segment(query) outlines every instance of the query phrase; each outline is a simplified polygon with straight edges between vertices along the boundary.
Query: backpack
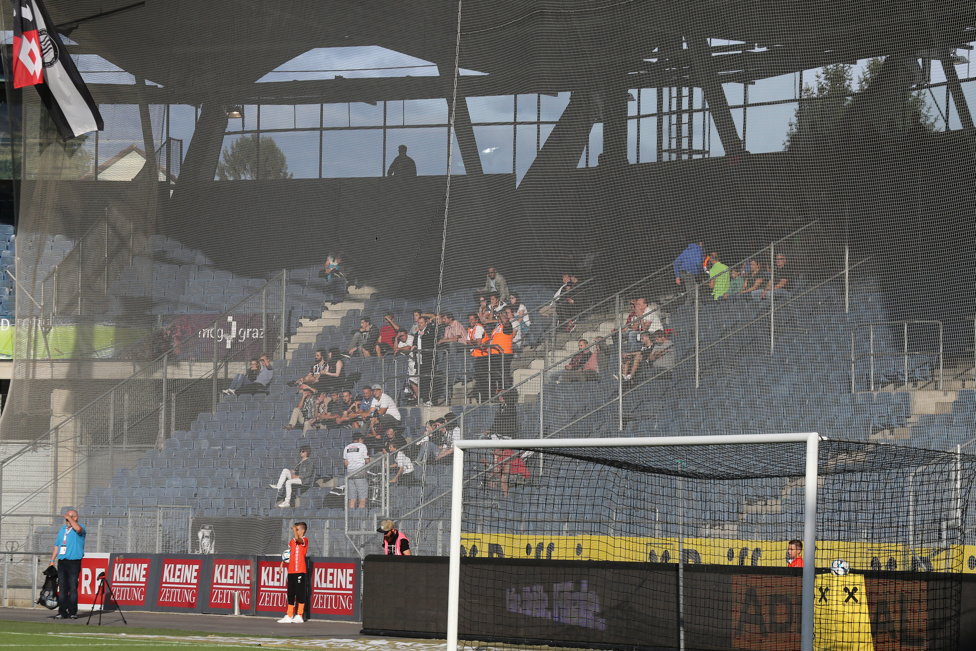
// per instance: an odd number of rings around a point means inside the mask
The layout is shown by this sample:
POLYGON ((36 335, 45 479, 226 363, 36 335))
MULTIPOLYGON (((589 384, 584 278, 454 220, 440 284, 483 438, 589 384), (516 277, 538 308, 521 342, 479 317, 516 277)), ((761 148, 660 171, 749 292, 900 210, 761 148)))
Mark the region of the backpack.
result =
POLYGON ((36 603, 49 609, 53 610, 58 608, 58 573, 56 567, 50 566, 43 572, 46 578, 43 585, 36 603))

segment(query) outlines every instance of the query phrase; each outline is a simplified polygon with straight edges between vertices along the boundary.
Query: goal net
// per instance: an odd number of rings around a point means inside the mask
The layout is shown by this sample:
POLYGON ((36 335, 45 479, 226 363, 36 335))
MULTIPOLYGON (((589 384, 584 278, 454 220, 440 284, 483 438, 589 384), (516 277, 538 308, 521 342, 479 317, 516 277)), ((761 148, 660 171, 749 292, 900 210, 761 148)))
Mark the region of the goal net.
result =
POLYGON ((451 597, 448 614, 448 649, 455 634, 462 644, 493 643, 587 647, 646 647, 676 649, 872 649, 891 643, 953 649, 959 634, 965 522, 976 459, 965 455, 849 442, 817 441, 817 434, 527 441, 463 441, 454 472, 451 597), (791 569, 789 547, 798 545, 805 567, 791 569))

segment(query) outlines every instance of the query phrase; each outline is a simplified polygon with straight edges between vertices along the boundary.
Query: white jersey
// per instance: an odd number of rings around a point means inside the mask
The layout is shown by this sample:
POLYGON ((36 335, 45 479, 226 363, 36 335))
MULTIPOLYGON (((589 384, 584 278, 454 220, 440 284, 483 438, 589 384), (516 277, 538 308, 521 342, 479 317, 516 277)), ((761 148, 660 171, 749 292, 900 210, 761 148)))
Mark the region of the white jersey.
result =
POLYGON ((343 453, 343 458, 347 463, 347 473, 350 473, 365 466, 369 457, 367 448, 363 443, 355 442, 345 446, 343 453))

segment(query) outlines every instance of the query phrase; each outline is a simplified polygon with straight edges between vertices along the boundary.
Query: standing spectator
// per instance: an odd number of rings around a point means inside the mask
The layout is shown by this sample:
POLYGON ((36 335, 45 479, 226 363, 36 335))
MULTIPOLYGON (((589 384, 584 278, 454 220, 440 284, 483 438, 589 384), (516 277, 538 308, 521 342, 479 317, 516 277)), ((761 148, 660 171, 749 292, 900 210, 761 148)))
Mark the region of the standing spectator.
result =
POLYGON ((556 382, 599 381, 598 354, 596 349, 590 350, 586 339, 582 339, 578 341, 578 348, 579 352, 571 358, 570 362, 559 376, 556 382))
POLYGON ((392 312, 387 312, 384 317, 384 323, 379 332, 378 342, 376 348, 376 356, 379 357, 396 353, 394 346, 399 328, 392 312))
POLYGON ((383 543, 385 555, 404 555, 408 556, 412 555, 409 540, 402 532, 398 531, 393 521, 388 520, 384 520, 377 529, 377 533, 384 533, 383 543))
MULTIPOLYGON (((459 345, 463 345, 467 344, 467 335, 463 326, 454 317, 453 313, 448 312, 441 315, 441 324, 442 326, 441 339, 437 342, 438 346, 453 344, 459 345)), ((450 348, 456 348, 456 345, 450 348)))
POLYGON ((502 297, 507 297, 509 294, 509 289, 504 276, 496 271, 495 267, 489 267, 487 273, 485 286, 479 292, 486 294, 495 293, 502 297))
POLYGON ((249 367, 245 374, 236 374, 228 388, 221 392, 227 395, 233 395, 243 386, 251 384, 255 381, 261 369, 260 361, 255 357, 249 361, 249 367))
POLYGON ((529 339, 529 330, 531 323, 528 313, 528 309, 526 305, 520 301, 520 297, 516 293, 512 292, 509 297, 509 302, 508 306, 511 310, 511 314, 510 319, 516 331, 516 336, 514 342, 516 351, 521 351, 525 341, 529 339))
POLYGON ((283 559, 280 566, 282 570, 287 563, 288 568, 287 579, 287 600, 288 604, 286 615, 277 623, 303 623, 303 619, 307 589, 307 571, 306 558, 308 547, 308 540, 306 536, 307 526, 306 522, 299 522, 292 525, 293 537, 289 542, 289 549, 288 560, 283 559))
POLYGON ((433 325, 429 324, 427 318, 423 316, 418 321, 418 331, 415 337, 415 350, 414 357, 419 378, 419 401, 427 406, 431 406, 434 396, 432 396, 433 390, 435 364, 434 351, 436 343, 436 335, 433 325))
POLYGON ((396 339, 395 352, 396 356, 405 355, 407 359, 407 382, 403 392, 409 401, 415 403, 416 399, 419 394, 419 380, 416 373, 416 362, 414 358, 414 336, 407 333, 407 331, 401 328, 396 339))
POLYGON ((472 351, 472 356, 474 360, 476 383, 478 389, 489 397, 499 388, 503 389, 511 387, 510 366, 513 349, 514 329, 506 312, 499 315, 499 322, 492 331, 486 344, 480 348, 472 351))
POLYGON ((396 473, 389 483, 394 483, 404 486, 411 486, 420 484, 414 473, 415 468, 413 463, 402 449, 398 449, 394 442, 390 442, 387 448, 390 458, 390 470, 396 469, 396 473))
POLYGON ((704 256, 703 251, 703 241, 691 242, 686 248, 674 261, 673 266, 676 282, 686 292, 686 305, 694 302, 697 289, 697 277, 702 273, 704 256))
POLYGON ((58 614, 54 619, 77 619, 79 579, 84 551, 86 532, 85 527, 78 522, 78 511, 71 509, 64 514, 64 523, 58 531, 55 544, 49 565, 53 566, 57 562, 59 592, 58 597, 58 614))
POLYGON ((363 436, 360 431, 353 434, 353 441, 343 449, 343 460, 347 477, 346 485, 349 502, 349 508, 365 508, 368 495, 368 480, 364 475, 359 475, 353 478, 347 478, 352 474, 366 466, 369 462, 368 450, 363 442, 363 436))
POLYGON ((300 460, 293 469, 283 468, 277 482, 270 484, 270 487, 280 491, 281 487, 285 487, 285 499, 277 504, 277 508, 288 508, 291 503, 291 499, 294 486, 299 485, 310 486, 315 477, 315 465, 311 457, 311 448, 304 444, 300 449, 300 460))
POLYGON ((355 355, 357 351, 361 351, 362 356, 367 357, 371 356, 371 351, 375 352, 375 348, 379 338, 379 329, 372 324, 369 317, 362 317, 360 321, 360 328, 354 332, 348 353, 349 357, 355 355))
POLYGON ((439 441, 440 447, 436 457, 432 462, 439 463, 446 463, 450 461, 449 456, 453 454, 455 442, 461 439, 461 430, 457 420, 457 415, 452 412, 448 412, 443 418, 436 419, 436 427, 433 432, 433 437, 439 441))
MULTIPOLYGON (((274 376, 274 370, 270 359, 267 354, 263 354, 258 358, 261 368, 253 383, 247 384, 238 389, 235 393, 244 394, 269 393, 269 386, 274 376)), ((235 391, 231 391, 232 395, 235 391)))
POLYGON ((503 439, 513 439, 518 437, 518 414, 517 410, 518 392, 514 388, 497 394, 499 405, 495 412, 491 426, 482 434, 482 438, 503 439))
POLYGON ((408 332, 411 336, 416 335, 419 319, 423 314, 422 309, 412 309, 413 325, 409 328, 408 332))
POLYGON ((579 281, 573 273, 563 273, 563 284, 554 296, 553 305, 558 324, 565 324, 566 330, 570 332, 576 328, 575 319, 581 310, 580 292, 577 288, 579 281))
POLYGON ((417 176, 417 170, 415 161, 407 155, 408 147, 402 144, 398 148, 398 156, 395 157, 388 169, 387 176, 399 180, 403 180, 413 178, 417 176))
POLYGON ((717 300, 723 297, 729 292, 730 282, 729 268, 720 261, 719 256, 717 252, 712 252, 709 256, 709 262, 710 266, 709 271, 709 286, 712 290, 713 299, 717 300))
POLYGON ((804 563, 802 555, 803 547, 802 541, 794 539, 789 541, 788 546, 788 567, 795 568, 804 568, 804 563))

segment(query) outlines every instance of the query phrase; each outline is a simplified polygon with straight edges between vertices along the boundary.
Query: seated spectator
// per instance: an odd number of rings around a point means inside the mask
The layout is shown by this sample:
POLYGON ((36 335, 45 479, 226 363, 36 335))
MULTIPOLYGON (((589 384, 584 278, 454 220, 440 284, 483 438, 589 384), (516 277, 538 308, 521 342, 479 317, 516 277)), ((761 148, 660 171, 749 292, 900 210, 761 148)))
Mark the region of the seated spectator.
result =
POLYGON ((415 474, 415 468, 413 463, 403 450, 396 447, 395 443, 391 442, 388 445, 387 450, 390 456, 390 467, 391 473, 395 468, 396 474, 390 479, 390 483, 406 486, 420 485, 420 481, 415 474))
POLYGON ((487 273, 485 286, 478 292, 485 294, 495 293, 502 297, 507 297, 510 293, 505 279, 494 267, 490 267, 487 273))
POLYGON ((749 262, 749 270, 744 276, 744 283, 740 293, 749 294, 754 291, 761 289, 765 281, 765 277, 762 272, 762 266, 757 258, 749 262))
POLYGON ((579 351, 570 361, 570 362, 560 374, 555 382, 599 381, 598 353, 595 348, 591 350, 588 346, 587 340, 582 339, 577 342, 579 351))
POLYGON ((344 362, 337 347, 333 347, 326 354, 323 365, 315 381, 311 383, 304 383, 299 386, 303 389, 309 389, 314 393, 330 393, 334 389, 341 389, 344 382, 344 362))
POLYGON ((513 449, 492 449, 492 456, 491 473, 492 477, 489 484, 491 488, 501 488, 503 496, 507 497, 510 487, 521 485, 527 482, 532 477, 522 458, 513 449))
POLYGON ((344 408, 341 391, 337 388, 333 388, 328 394, 324 393, 320 393, 316 401, 316 413, 310 426, 319 429, 323 428, 328 429, 330 425, 336 425, 336 419, 342 415, 344 408), (325 397, 328 395, 329 398, 326 402, 325 397))
POLYGON ((457 420, 457 415, 452 412, 449 412, 442 418, 437 419, 437 429, 434 431, 439 433, 440 450, 433 462, 436 463, 447 463, 453 460, 451 456, 454 450, 454 443, 461 438, 461 430, 457 420))
POLYGON ((730 289, 730 281, 729 268, 720 261, 719 256, 717 252, 712 252, 709 256, 709 286, 712 290, 712 296, 714 300, 718 300, 726 295, 730 289))
POLYGON ((407 446, 407 442, 404 436, 394 427, 389 427, 384 430, 380 430, 382 435, 384 450, 392 443, 396 449, 403 449, 407 446))
MULTIPOLYGON (((622 371, 624 381, 630 381, 636 373, 642 361, 649 358, 654 346, 651 332, 645 331, 641 333, 641 347, 638 351, 627 353, 623 355, 621 372, 622 371)), ((618 380, 617 374, 613 374, 613 379, 618 380)))
POLYGON ((677 357, 673 342, 668 339, 666 331, 659 330, 653 333, 654 341, 654 346, 645 361, 652 361, 652 367, 657 370, 670 370, 676 365, 677 357))
POLYGON ((489 308, 491 309, 493 317, 497 320, 498 316, 504 309, 507 305, 497 293, 491 293, 489 296, 489 308))
POLYGON ((398 430, 402 429, 402 419, 401 414, 393 398, 384 392, 382 385, 377 383, 372 385, 373 399, 373 409, 371 415, 373 421, 373 428, 378 430, 381 429, 393 428, 398 430))
POLYGON ((326 365, 328 354, 324 349, 317 349, 314 354, 314 362, 310 369, 309 373, 297 380, 290 381, 285 384, 292 387, 304 384, 313 384, 317 382, 322 372, 326 365))
MULTIPOLYGON (((327 295, 331 296, 330 304, 335 305, 343 300, 347 289, 347 281, 344 275, 338 268, 342 261, 341 254, 328 256, 323 269, 319 271, 319 277, 326 279, 326 285, 323 293, 327 295)), ((327 310, 329 306, 322 306, 327 310)))
POLYGON ((775 264, 774 268, 766 273, 765 282, 765 286, 761 289, 752 290, 752 298, 759 300, 765 300, 773 291, 778 296, 789 298, 793 295, 788 289, 790 272, 787 266, 786 256, 781 253, 775 255, 775 264))
MULTIPOLYGON (((630 300, 631 310, 625 322, 624 328, 625 329, 629 343, 638 343, 642 332, 653 332, 663 328, 658 312, 657 307, 650 307, 643 296, 630 300)), ((612 332, 616 332, 615 328, 612 332)))
POLYGON ((362 317, 360 321, 360 328, 353 332, 353 336, 348 353, 349 356, 354 356, 357 352, 361 352, 362 356, 367 357, 371 356, 371 351, 375 352, 375 348, 379 338, 379 329, 372 324, 369 317, 362 317))
POLYGON ((467 335, 465 330, 461 323, 456 320, 452 312, 442 313, 440 321, 441 325, 440 338, 437 343, 438 346, 453 344, 452 349, 458 346, 467 344, 467 335))
POLYGON ((482 434, 482 438, 501 439, 512 439, 517 438, 519 421, 517 408, 518 396, 517 390, 511 389, 497 395, 499 405, 494 415, 491 426, 482 434))
POLYGON ((269 386, 274 377, 273 368, 271 361, 267 354, 263 354, 258 358, 261 368, 253 383, 247 384, 243 386, 235 391, 231 391, 231 393, 246 394, 269 393, 269 386))
POLYGON ((467 317, 468 321, 468 327, 466 331, 466 341, 469 346, 481 346, 486 336, 486 331, 480 322, 477 314, 473 313, 469 313, 467 317))
POLYGON ((735 267, 730 270, 730 282, 728 291, 722 298, 730 298, 740 293, 744 284, 744 279, 739 268, 735 267))
POLYGON ((375 351, 377 357, 394 354, 396 350, 394 346, 397 335, 400 328, 396 322, 393 313, 387 312, 384 317, 384 323, 379 332, 379 337, 375 351))
POLYGON ((307 445, 300 448, 300 459, 292 470, 287 468, 282 470, 277 482, 270 484, 270 487, 280 491, 281 487, 285 488, 285 499, 277 504, 277 508, 287 508, 291 506, 291 499, 294 485, 310 486, 315 478, 315 464, 311 457, 311 448, 307 445))
POLYGON ((300 392, 299 404, 293 408, 289 424, 281 426, 286 430, 292 430, 311 422, 314 416, 316 398, 310 389, 305 389, 300 392))
POLYGON ((245 374, 236 374, 232 380, 229 388, 222 391, 225 395, 232 395, 243 386, 254 383, 261 369, 259 359, 255 358, 249 361, 249 367, 245 374))
POLYGON ((417 456, 417 460, 422 463, 433 460, 442 448, 436 440, 442 432, 438 429, 439 425, 436 420, 429 420, 425 425, 425 431, 423 436, 418 439, 419 451, 417 456))
POLYGON ((416 362, 414 358, 415 347, 414 344, 414 336, 407 333, 407 331, 401 328, 395 342, 395 355, 405 355, 407 358, 407 382, 404 388, 404 396, 400 400, 407 400, 407 404, 412 401, 415 405, 418 394, 419 386, 419 379, 416 372, 416 362))
POLYGON ((493 311, 489 304, 489 300, 487 296, 478 296, 479 304, 477 312, 479 321, 484 325, 492 324, 493 325, 495 321, 494 318, 493 311))
POLYGON ((341 393, 341 401, 337 408, 342 410, 340 415, 334 421, 337 426, 344 427, 355 427, 360 421, 359 415, 356 410, 357 400, 353 396, 351 390, 347 389, 341 393))

